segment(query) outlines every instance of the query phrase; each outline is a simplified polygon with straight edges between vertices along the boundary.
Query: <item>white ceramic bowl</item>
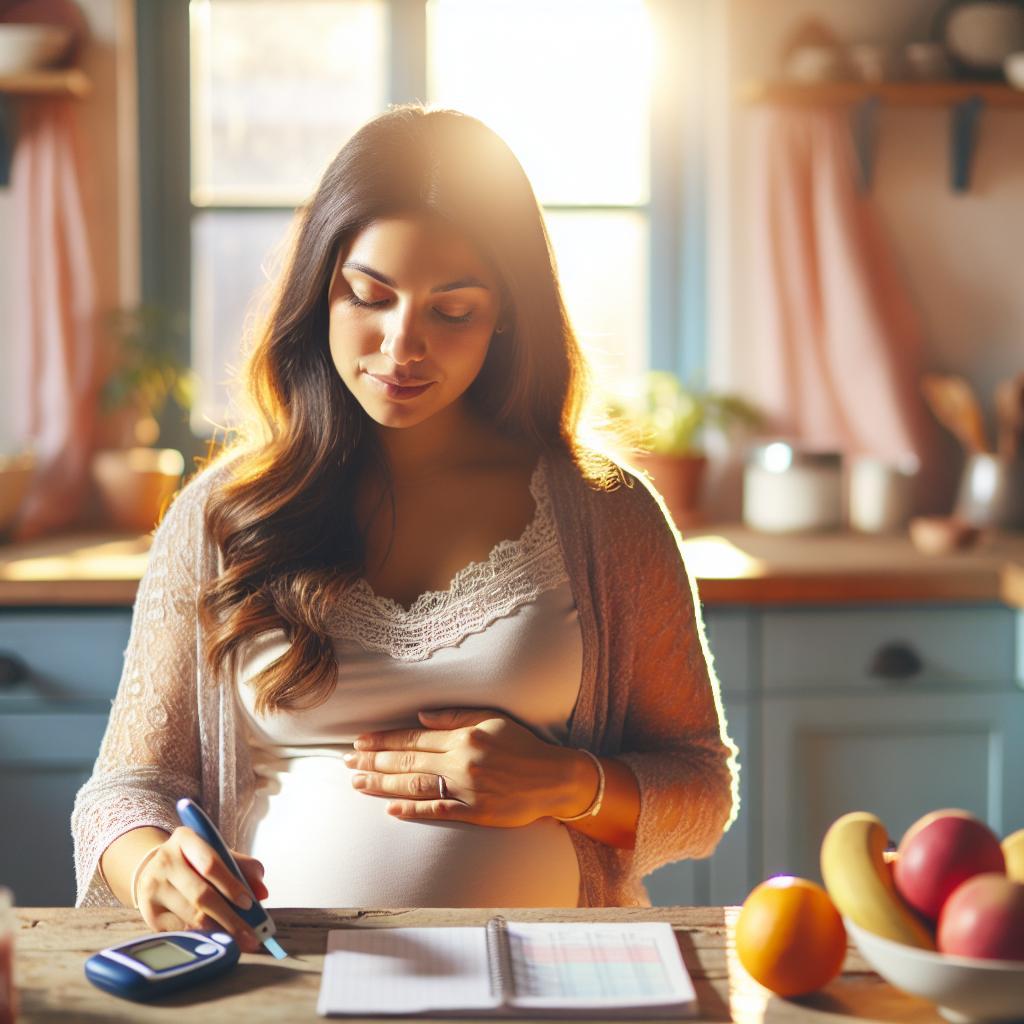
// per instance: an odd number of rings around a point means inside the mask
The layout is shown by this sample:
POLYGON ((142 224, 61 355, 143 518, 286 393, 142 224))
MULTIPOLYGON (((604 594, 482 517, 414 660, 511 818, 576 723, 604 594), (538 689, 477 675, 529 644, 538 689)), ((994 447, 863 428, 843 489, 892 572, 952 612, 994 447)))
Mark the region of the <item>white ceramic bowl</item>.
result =
POLYGON ((925 950, 895 942, 866 931, 845 917, 845 925, 861 953, 875 971, 896 988, 936 1003, 942 1017, 956 1024, 1004 1024, 1024 1020, 1024 961, 998 961, 953 956, 925 950))
POLYGON ((1024 90, 1024 51, 1017 51, 1008 55, 1004 61, 1004 70, 1005 76, 1009 84, 1018 89, 1024 90))
POLYGON ((51 66, 63 57, 72 39, 72 32, 70 28, 55 25, 39 24, 10 23, 0 25, 0 75, 15 75, 51 66))

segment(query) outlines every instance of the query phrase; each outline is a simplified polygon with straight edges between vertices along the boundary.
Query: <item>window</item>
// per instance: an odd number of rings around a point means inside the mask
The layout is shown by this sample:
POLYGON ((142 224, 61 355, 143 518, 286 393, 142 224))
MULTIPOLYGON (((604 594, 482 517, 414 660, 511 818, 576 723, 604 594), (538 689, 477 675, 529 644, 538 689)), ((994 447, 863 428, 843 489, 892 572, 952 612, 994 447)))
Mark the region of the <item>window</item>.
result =
POLYGON ((143 147, 144 291, 151 302, 191 309, 191 359, 203 382, 191 429, 204 436, 227 420, 227 380, 237 365, 246 314, 272 267, 275 251, 287 233, 295 207, 309 195, 328 161, 358 126, 393 103, 419 99, 477 115, 503 136, 521 161, 543 206, 570 315, 598 374, 614 379, 674 359, 679 255, 685 249, 675 160, 678 147, 650 127, 661 119, 673 129, 680 109, 666 94, 666 63, 655 50, 660 37, 662 56, 680 22, 677 12, 706 0, 197 0, 154 6, 139 0, 141 134, 143 147), (191 169, 184 187, 177 184, 186 165, 191 169))

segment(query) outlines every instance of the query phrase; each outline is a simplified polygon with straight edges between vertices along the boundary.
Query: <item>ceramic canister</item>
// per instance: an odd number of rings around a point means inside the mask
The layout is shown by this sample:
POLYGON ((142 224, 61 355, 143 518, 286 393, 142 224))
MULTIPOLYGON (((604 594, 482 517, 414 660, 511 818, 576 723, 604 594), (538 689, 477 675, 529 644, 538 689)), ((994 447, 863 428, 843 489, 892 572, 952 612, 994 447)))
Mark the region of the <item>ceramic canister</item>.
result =
POLYGON ((785 533, 839 529, 842 524, 842 457, 840 453, 806 450, 784 441, 772 441, 753 448, 749 454, 744 472, 743 501, 743 518, 746 525, 760 531, 785 533))

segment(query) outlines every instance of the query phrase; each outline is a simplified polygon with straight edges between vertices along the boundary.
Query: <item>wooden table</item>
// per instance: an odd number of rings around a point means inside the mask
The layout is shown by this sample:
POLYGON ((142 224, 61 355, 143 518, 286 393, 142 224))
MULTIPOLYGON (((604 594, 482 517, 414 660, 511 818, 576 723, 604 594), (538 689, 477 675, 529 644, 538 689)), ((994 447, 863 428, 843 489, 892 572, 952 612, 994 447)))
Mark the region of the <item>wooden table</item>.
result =
POLYGON ((902 1024, 943 1024, 932 1004, 900 993, 872 972, 854 949, 849 950, 844 973, 817 994, 793 1000, 779 999, 752 981, 738 964, 731 939, 738 908, 669 908, 543 909, 273 910, 280 940, 290 957, 276 962, 267 953, 243 954, 239 965, 226 976, 188 994, 168 997, 152 1007, 123 1001, 94 988, 83 976, 85 958, 102 948, 146 933, 137 912, 124 909, 18 908, 20 927, 16 938, 15 977, 21 999, 20 1023, 137 1021, 210 1022, 276 1022, 315 1021, 326 936, 329 928, 480 924, 497 911, 517 920, 669 921, 675 928, 683 957, 696 985, 701 1009, 698 1021, 733 1021, 739 1024, 869 1021, 902 1024))

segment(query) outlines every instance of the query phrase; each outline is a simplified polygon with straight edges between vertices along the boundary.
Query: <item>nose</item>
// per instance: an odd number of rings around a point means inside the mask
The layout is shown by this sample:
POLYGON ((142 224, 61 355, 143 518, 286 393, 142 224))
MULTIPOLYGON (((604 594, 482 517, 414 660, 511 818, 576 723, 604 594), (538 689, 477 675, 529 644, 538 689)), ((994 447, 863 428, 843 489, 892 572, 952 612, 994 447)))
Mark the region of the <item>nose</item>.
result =
POLYGON ((401 365, 424 358, 425 347, 421 332, 417 328, 414 311, 410 304, 404 308, 395 308, 385 322, 385 334, 381 346, 381 351, 397 364, 401 365))

